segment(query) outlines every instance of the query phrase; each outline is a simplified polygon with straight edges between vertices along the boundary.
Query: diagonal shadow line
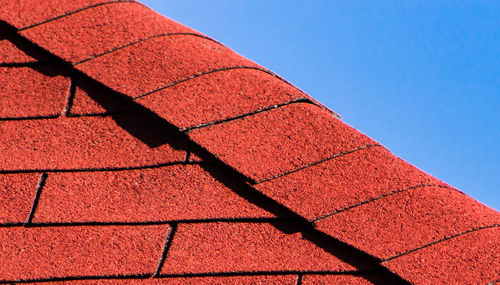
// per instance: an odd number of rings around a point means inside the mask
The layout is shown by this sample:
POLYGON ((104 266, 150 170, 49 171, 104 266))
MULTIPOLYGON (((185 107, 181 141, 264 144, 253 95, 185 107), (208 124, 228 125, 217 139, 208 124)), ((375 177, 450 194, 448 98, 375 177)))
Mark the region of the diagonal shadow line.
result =
POLYGON ((117 125, 152 148, 167 144, 175 149, 188 150, 192 145, 192 152, 207 161, 214 162, 202 166, 206 171, 237 194, 249 202, 279 217, 288 217, 292 220, 272 223, 272 225, 285 234, 290 234, 300 232, 304 238, 337 258, 361 271, 377 272, 377 276, 369 273, 361 276, 375 284, 408 284, 410 283, 380 264, 381 260, 318 230, 305 218, 297 214, 288 208, 253 188, 249 183, 255 182, 220 160, 200 145, 192 141, 187 134, 150 110, 140 105, 127 96, 112 89, 81 72, 76 70, 67 62, 52 55, 47 51, 23 38, 16 33, 15 41, 19 42, 19 47, 34 55, 49 56, 61 64, 61 72, 73 71, 78 73, 78 79, 77 86, 83 90, 96 102, 109 111, 120 105, 135 111, 127 114, 120 113, 111 115, 117 125))
MULTIPOLYGON (((64 68, 60 70, 71 70, 72 67, 70 63, 65 62, 25 38, 19 35, 16 28, 4 21, 0 19, 0 38, 7 40, 30 57, 34 58, 37 62, 19 63, 14 63, 6 64, 6 66, 11 67, 23 67, 27 66, 29 67, 33 66, 34 67, 43 66, 54 63, 62 64, 64 68)), ((52 76, 58 75, 58 73, 51 72, 45 73, 47 71, 40 71, 45 74, 45 75, 52 76)))

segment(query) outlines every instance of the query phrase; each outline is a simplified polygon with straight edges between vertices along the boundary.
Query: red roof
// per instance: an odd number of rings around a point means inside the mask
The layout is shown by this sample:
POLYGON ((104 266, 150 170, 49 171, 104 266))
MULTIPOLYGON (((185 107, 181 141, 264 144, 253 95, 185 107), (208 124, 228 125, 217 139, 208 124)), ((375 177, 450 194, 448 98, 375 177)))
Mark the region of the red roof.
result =
POLYGON ((7 0, 0 3, 0 137, 0 283, 22 282, 127 283, 270 283, 315 284, 321 283, 384 284, 488 283, 500 279, 500 213, 475 201, 463 193, 394 156, 386 148, 342 122, 337 115, 272 72, 244 58, 214 40, 162 16, 135 1, 72 0, 27 1, 7 0))

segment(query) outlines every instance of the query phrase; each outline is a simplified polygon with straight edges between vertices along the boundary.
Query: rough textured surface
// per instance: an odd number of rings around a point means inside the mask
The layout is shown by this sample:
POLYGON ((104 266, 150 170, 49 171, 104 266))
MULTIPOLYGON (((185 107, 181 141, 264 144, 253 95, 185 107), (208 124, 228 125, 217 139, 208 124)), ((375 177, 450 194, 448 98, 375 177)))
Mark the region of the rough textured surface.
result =
POLYGON ((500 213, 493 210, 454 190, 434 187, 419 187, 402 192, 353 208, 317 222, 317 228, 382 259, 388 258, 404 252, 470 229, 495 224, 500 224, 500 213))
POLYGON ((77 65, 76 68, 96 79, 100 82, 119 92, 131 97, 140 96, 192 76, 201 74, 212 70, 237 66, 258 66, 238 55, 222 45, 201 37, 192 35, 171 35, 155 38, 141 42, 77 65))
POLYGON ((330 113, 314 105, 305 103, 296 103, 244 118, 194 130, 189 134, 192 139, 205 147, 222 160, 242 173, 256 181, 267 179, 308 165, 333 156, 375 143, 374 141, 359 133, 336 118, 330 113))
POLYGON ((12 174, 8 175, 0 175, 0 223, 20 223, 27 221, 30 213, 37 188, 37 183, 40 178, 40 174, 12 174))
POLYGON ((266 108, 303 98, 310 98, 306 94, 288 84, 284 84, 282 80, 261 70, 244 68, 225 70, 211 73, 188 80, 147 96, 138 99, 135 101, 154 111, 164 118, 183 129, 226 119, 254 112, 266 108), (172 104, 179 107, 174 109, 164 107, 172 104))
POLYGON ((208 223, 206 224, 197 224, 181 225, 176 232, 165 264, 162 273, 168 274, 175 273, 180 274, 185 273, 257 271, 306 270, 352 270, 353 268, 301 238, 300 234, 284 234, 268 223, 208 223))
POLYGON ((29 62, 34 62, 38 60, 28 55, 24 52, 18 48, 17 48, 15 44, 4 38, 5 36, 1 30, 0 33, 0 64, 22 63, 29 62))
POLYGON ((36 42, 56 55, 70 62, 76 63, 139 40, 165 33, 195 33, 191 29, 165 19, 148 8, 133 2, 125 2, 99 6, 76 13, 52 22, 25 30, 21 34, 27 38, 36 42))
POLYGON ((257 189, 262 192, 311 220, 336 212, 389 193, 420 185, 446 185, 433 177, 422 172, 413 166, 396 157, 386 149, 377 146, 359 150, 315 165, 297 172, 287 175, 256 185, 257 189))
POLYGON ((5 228, 0 228, 0 238, 3 242, 0 248, 0 260, 9 260, 9 262, 3 262, 0 271, 0 280, 11 280, 71 276, 129 274, 151 273, 155 270, 162 251, 165 238, 169 230, 168 226, 114 226, 98 227, 86 226, 81 227, 5 228))
POLYGON ((49 175, 42 193, 36 214, 33 222, 94 222, 119 221, 123 222, 210 219, 219 218, 242 218, 271 217, 272 215, 254 205, 248 203, 197 165, 177 165, 158 168, 110 172, 57 173, 49 175))
POLYGON ((220 44, 162 16, 134 1, 9 0, 0 2, 0 250, 0 283, 28 282, 94 284, 270 284, 369 284, 486 283, 499 278, 499 213, 483 205, 398 158, 377 143, 337 119, 333 113, 290 84, 220 44))
MULTIPOLYGON (((110 117, 101 118, 91 117, 83 117, 81 118, 37 120, 17 121, 6 121, 0 123, 0 132, 3 136, 0 151, 4 159, 0 161, 0 171, 11 170, 28 170, 32 169, 47 170, 71 169, 78 170, 92 168, 126 168, 180 161, 185 159, 185 151, 181 149, 176 149, 167 143, 155 148, 151 148, 145 143, 119 127, 116 121, 110 117)), ((122 114, 117 116, 125 124, 138 124, 136 128, 147 130, 148 126, 134 115, 122 114)))
POLYGON ((58 74, 60 70, 55 66, 49 66, 23 67, 0 67, 0 85, 2 88, 0 99, 0 120, 7 118, 41 117, 44 116, 57 116, 63 111, 70 88, 70 80, 66 74, 58 74))
POLYGON ((25 28, 34 25, 59 17, 63 16, 66 14, 99 4, 106 3, 121 2, 114 0, 81 0, 77 1, 71 0, 47 0, 43 1, 35 0, 25 0, 21 1, 15 0, 6 0, 1 2, 0 7, 0 18, 19 29, 25 28))
POLYGON ((408 254, 386 262, 385 265, 411 282, 418 284, 485 284, 500 277, 500 259, 498 258, 500 250, 500 227, 496 227, 479 230, 437 243, 408 254))

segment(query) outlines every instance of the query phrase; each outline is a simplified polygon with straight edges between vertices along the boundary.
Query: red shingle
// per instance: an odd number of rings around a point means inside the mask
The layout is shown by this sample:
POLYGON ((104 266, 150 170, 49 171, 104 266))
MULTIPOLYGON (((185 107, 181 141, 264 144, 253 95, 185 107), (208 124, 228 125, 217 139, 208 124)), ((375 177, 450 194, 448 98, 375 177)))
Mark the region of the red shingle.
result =
POLYGON ((299 270, 352 270, 353 268, 309 242, 302 239, 299 233, 293 234, 284 234, 269 224, 247 223, 208 223, 204 224, 181 224, 175 234, 163 268, 162 273, 169 274, 221 272, 258 271, 299 270))
POLYGON ((0 228, 0 239, 3 243, 0 247, 0 260, 10 262, 2 262, 0 269, 0 280, 32 279, 71 276, 133 274, 153 273, 156 269, 169 228, 168 226, 86 226, 84 227, 61 227, 25 228, 21 227, 7 228, 0 228))
POLYGON ((19 29, 34 25, 44 21, 70 13, 83 8, 101 3, 114 2, 118 2, 115 0, 81 0, 77 1, 71 0, 46 0, 42 1, 36 0, 25 0, 21 1, 15 0, 5 0, 0 3, 0 18, 19 29))
POLYGON ((191 79, 147 96, 135 101, 150 109, 180 128, 186 128, 233 117, 292 101, 301 98, 310 98, 307 95, 276 77, 260 70, 250 69, 233 69, 208 74, 191 79), (167 108, 167 106, 175 106, 175 108, 167 108))
POLYGON ((195 33, 191 29, 167 19, 147 7, 131 2, 126 2, 99 6, 79 12, 51 22, 31 28, 22 32, 22 35, 67 61, 75 63, 142 39, 165 33, 195 33))
POLYGON ((384 259, 470 229, 500 223, 500 213, 493 210, 454 190, 434 187, 420 187, 395 194, 351 209, 334 215, 328 218, 317 222, 317 228, 374 256, 384 259))
POLYGON ((0 85, 2 89, 2 94, 0 97, 0 118, 15 118, 26 117, 49 116, 57 116, 62 112, 66 103, 66 99, 69 93, 70 81, 66 74, 60 74, 61 70, 56 66, 39 66, 35 67, 0 67, 0 85))
POLYGON ((160 37, 141 42, 75 66, 80 70, 115 90, 131 97, 135 97, 187 78, 194 75, 217 69, 238 66, 257 66, 223 46, 207 39, 191 35, 173 35, 160 37))
POLYGON ((370 147, 329 160, 290 174, 259 184, 255 186, 258 190, 307 218, 312 220, 370 199, 396 191, 423 184, 441 185, 445 184, 398 158, 382 147, 370 147))
POLYGON ((3 39, 4 35, 0 30, 0 64, 11 63, 16 63, 33 62, 38 61, 32 57, 28 55, 17 47, 7 39, 3 39))
POLYGON ((152 169, 111 172, 67 173, 50 174, 40 197, 39 204, 33 222, 88 222, 95 221, 99 222, 114 221, 119 222, 156 221, 224 218, 251 217, 271 217, 271 214, 249 203, 212 177, 199 166, 195 165, 178 165, 152 169))
POLYGON ((0 223, 15 223, 26 222, 30 213, 37 188, 37 183, 40 178, 40 174, 11 174, 7 175, 0 175, 0 223))
POLYGON ((485 284, 490 281, 497 280, 500 275, 500 258, 497 257, 500 250, 500 227, 496 227, 479 230, 443 241, 389 261, 383 264, 389 268, 411 282, 417 284, 485 284))
MULTIPOLYGON (((0 124, 0 132, 2 136, 2 143, 0 148, 3 158, 0 162, 0 170, 62 169, 103 168, 126 167, 135 167, 153 164, 165 163, 185 160, 185 151, 175 149, 167 143, 153 149, 121 128, 117 124, 111 117, 86 117, 84 118, 72 118, 41 120, 17 121, 5 121, 0 124)), ((116 115, 126 123, 135 124, 137 128, 142 128, 147 131, 147 123, 137 119, 133 114, 116 115)))
POLYGON ((283 173, 297 169, 344 152, 353 150, 375 142, 333 117, 331 113, 315 105, 304 103, 296 103, 240 119, 195 130, 189 133, 190 137, 219 158, 240 172, 256 181, 267 179, 283 173))

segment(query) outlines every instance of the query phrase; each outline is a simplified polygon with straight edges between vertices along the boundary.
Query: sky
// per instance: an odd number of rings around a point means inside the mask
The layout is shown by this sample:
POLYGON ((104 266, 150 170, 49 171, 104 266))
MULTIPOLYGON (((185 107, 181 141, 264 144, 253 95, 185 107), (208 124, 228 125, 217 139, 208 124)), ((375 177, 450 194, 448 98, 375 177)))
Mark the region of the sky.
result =
POLYGON ((398 156, 436 177, 456 187, 490 207, 500 210, 500 73, 500 1, 398 1, 240 0, 184 1, 174 0, 141 0, 159 13, 212 37, 242 55, 273 71, 342 116, 344 121, 384 145, 398 156))

